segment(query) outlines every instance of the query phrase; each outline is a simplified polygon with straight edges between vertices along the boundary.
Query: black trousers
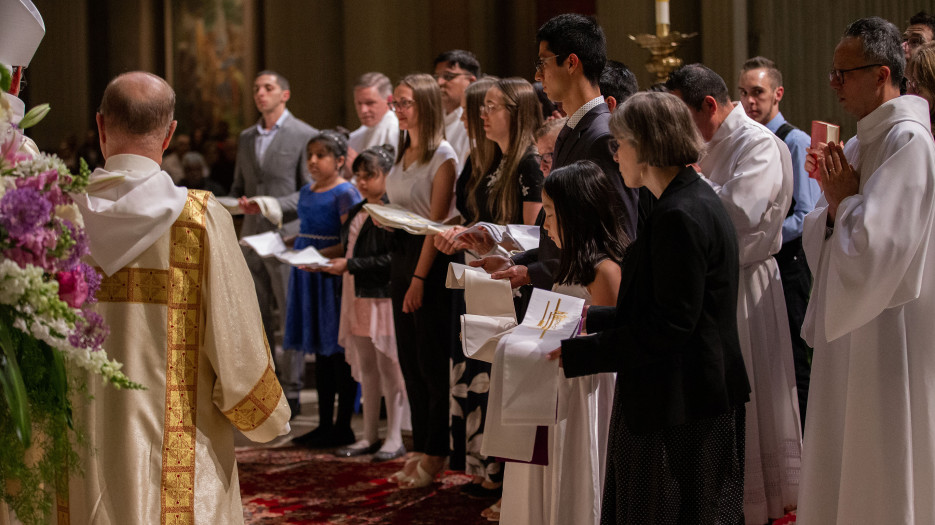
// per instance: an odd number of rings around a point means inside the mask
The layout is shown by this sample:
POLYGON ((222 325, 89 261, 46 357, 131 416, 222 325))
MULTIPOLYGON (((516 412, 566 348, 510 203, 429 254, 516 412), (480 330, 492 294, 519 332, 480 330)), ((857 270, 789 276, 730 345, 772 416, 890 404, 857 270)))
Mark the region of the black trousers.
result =
POLYGON ((813 279, 807 263, 802 245, 801 238, 784 243, 775 258, 779 268, 785 299, 791 334, 794 367, 800 412, 801 425, 804 431, 810 375, 810 357, 811 349, 800 335, 811 291, 813 279))
POLYGON ((449 456, 449 361, 452 324, 451 320, 452 292, 444 286, 450 257, 438 252, 424 283, 424 291, 421 308, 412 313, 402 313, 403 300, 410 285, 425 237, 399 232, 391 266, 391 291, 399 361, 410 403, 413 432, 414 451, 436 456, 449 456))

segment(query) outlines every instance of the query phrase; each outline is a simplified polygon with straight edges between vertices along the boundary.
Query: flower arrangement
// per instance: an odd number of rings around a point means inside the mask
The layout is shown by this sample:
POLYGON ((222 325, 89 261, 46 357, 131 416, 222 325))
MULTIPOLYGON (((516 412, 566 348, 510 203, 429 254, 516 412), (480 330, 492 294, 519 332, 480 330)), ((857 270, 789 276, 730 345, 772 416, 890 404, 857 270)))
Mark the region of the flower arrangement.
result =
POLYGON ((17 124, 0 88, 0 391, 0 499, 7 502, 23 523, 42 523, 52 510, 54 489, 67 481, 68 474, 79 470, 74 446, 82 439, 71 418, 70 393, 85 386, 66 372, 66 364, 92 372, 116 388, 141 389, 120 371, 122 365, 109 359, 101 347, 109 332, 101 317, 87 307, 93 303, 102 279, 95 269, 80 260, 89 252, 80 213, 68 193, 84 192, 91 171, 82 160, 79 174, 72 174, 58 157, 42 153, 23 153, 24 138, 22 130, 38 122, 48 111, 48 104, 33 109, 17 124))

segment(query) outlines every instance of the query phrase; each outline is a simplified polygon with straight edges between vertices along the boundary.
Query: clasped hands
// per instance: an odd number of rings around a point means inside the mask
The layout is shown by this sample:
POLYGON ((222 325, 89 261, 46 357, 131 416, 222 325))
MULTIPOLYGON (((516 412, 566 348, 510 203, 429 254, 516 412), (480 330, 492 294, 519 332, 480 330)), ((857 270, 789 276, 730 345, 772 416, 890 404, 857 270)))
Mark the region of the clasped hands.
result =
POLYGON ((828 219, 830 223, 834 221, 839 204, 846 198, 857 194, 859 190, 860 177, 858 172, 848 163, 841 144, 832 142, 827 144, 822 143, 816 148, 807 148, 807 154, 805 164, 806 172, 815 173, 817 167, 817 180, 828 202, 828 219))

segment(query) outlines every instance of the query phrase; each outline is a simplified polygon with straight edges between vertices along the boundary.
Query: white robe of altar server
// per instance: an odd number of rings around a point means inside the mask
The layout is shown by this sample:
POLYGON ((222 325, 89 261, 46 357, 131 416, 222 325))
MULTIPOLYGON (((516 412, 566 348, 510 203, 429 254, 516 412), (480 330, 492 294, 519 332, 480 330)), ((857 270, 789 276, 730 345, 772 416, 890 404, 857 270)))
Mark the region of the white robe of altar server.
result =
POLYGON ((365 126, 361 126, 350 134, 347 145, 359 153, 373 146, 380 146, 384 144, 391 144, 395 149, 398 148, 399 132, 399 124, 395 112, 388 110, 377 124, 371 127, 365 126))
POLYGON ((793 185, 793 171, 790 153, 786 145, 765 127, 747 117, 739 103, 723 122, 707 145, 707 152, 700 162, 701 170, 720 197, 737 231, 741 267, 738 303, 738 332, 746 368, 752 391, 746 410, 744 514, 747 524, 760 525, 784 515, 784 507, 796 505, 801 461, 801 433, 789 327, 778 266, 772 256, 780 250, 782 226, 791 202, 793 185))
POLYGON ((105 277, 95 307, 112 330, 104 346, 109 356, 123 363, 127 377, 146 386, 146 390, 120 391, 89 377, 87 385, 92 399, 76 395, 75 419, 87 436, 91 449, 82 459, 82 475, 72 477, 69 489, 69 522, 102 524, 171 523, 218 524, 244 523, 234 449, 234 425, 254 441, 268 441, 288 431, 289 410, 273 370, 252 282, 235 234, 230 214, 209 194, 175 187, 169 177, 153 160, 133 155, 115 155, 93 173, 88 195, 74 195, 86 224, 91 252, 89 263, 104 269, 105 277))
POLYGON ((861 178, 858 193, 840 202, 831 236, 826 238, 827 207, 824 197, 805 221, 804 245, 815 282, 802 333, 814 350, 798 518, 802 525, 876 523, 894 525, 935 523, 935 260, 933 230, 935 215, 935 148, 930 130, 927 102, 916 96, 903 96, 885 103, 858 122, 856 137, 847 142, 844 153, 861 178))
MULTIPOLYGON (((615 385, 615 373, 603 373, 570 379, 559 377, 557 414, 556 423, 548 426, 548 466, 511 462, 505 464, 500 523, 512 525, 597 525, 600 521, 600 512, 606 461, 607 440, 615 385)), ((583 286, 559 285, 554 288, 555 292, 583 298, 590 304, 590 296, 583 286)))

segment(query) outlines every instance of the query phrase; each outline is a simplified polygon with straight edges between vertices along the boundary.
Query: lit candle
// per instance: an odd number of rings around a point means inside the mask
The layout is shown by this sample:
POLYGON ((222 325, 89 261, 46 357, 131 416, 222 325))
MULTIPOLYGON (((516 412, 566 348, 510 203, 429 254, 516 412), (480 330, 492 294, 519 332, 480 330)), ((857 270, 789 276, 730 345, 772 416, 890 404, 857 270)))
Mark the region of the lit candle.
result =
POLYGON ((657 25, 670 25, 669 10, 669 0, 656 0, 655 5, 655 16, 657 25))

